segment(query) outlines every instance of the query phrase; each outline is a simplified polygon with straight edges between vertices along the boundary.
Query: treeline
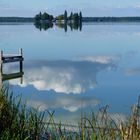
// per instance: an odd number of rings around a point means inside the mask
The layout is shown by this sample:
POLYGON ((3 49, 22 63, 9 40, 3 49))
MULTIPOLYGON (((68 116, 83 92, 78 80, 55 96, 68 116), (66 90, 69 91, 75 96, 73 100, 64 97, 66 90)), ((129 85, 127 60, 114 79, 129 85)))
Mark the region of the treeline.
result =
POLYGON ((73 13, 72 11, 70 15, 68 15, 68 14, 66 10, 65 10, 64 14, 59 15, 55 17, 54 16, 47 13, 46 12, 42 13, 40 12, 39 14, 35 15, 35 21, 38 22, 52 22, 59 21, 63 21, 67 22, 68 21, 81 22, 82 20, 82 12, 78 13, 73 13))
POLYGON ((49 14, 45 12, 46 13, 41 13, 41 12, 34 17, 0 17, 0 22, 34 22, 38 21, 41 22, 39 21, 54 22, 56 21, 61 22, 59 21, 69 22, 73 21, 74 22, 80 21, 81 22, 140 22, 140 17, 82 17, 82 13, 81 12, 79 13, 72 13, 72 11, 70 15, 67 14, 67 11, 65 11, 64 14, 60 15, 59 15, 56 17, 52 16, 54 15, 49 15, 49 14))
POLYGON ((72 13, 68 16, 67 10, 66 12, 65 10, 64 14, 60 15, 55 18, 55 20, 59 20, 70 21, 80 21, 78 22, 82 21, 82 12, 78 13, 76 13, 70 12, 72 13))
POLYGON ((28 18, 24 17, 0 17, 0 22, 34 22, 34 18, 30 18, 26 17, 28 18))
POLYGON ((140 22, 140 17, 83 17, 82 21, 85 22, 140 22))
POLYGON ((54 18, 53 15, 51 15, 45 12, 43 13, 40 12, 39 14, 35 15, 35 21, 37 22, 44 21, 48 20, 46 21, 53 21, 54 18))

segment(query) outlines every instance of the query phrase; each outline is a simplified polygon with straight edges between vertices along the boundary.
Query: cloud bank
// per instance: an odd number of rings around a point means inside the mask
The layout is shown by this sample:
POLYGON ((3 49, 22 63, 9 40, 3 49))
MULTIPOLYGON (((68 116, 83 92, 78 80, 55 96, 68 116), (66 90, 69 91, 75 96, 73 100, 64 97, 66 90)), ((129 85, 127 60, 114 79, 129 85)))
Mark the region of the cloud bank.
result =
MULTIPOLYGON (((33 85, 37 90, 45 90, 50 91, 48 90, 53 90, 58 93, 62 93, 69 94, 69 93, 78 94, 83 93, 89 89, 94 89, 97 85, 97 77, 98 73, 106 69, 110 70, 116 68, 116 64, 117 62, 120 58, 120 56, 87 56, 85 57, 79 57, 77 61, 60 60, 56 61, 31 61, 25 62, 24 66, 24 70, 25 76, 24 75, 23 85, 19 85, 25 87, 29 85, 33 85)), ((15 67, 14 66, 9 69, 14 71, 15 67)), ((15 81, 10 81, 10 84, 18 84, 13 82, 15 81)))

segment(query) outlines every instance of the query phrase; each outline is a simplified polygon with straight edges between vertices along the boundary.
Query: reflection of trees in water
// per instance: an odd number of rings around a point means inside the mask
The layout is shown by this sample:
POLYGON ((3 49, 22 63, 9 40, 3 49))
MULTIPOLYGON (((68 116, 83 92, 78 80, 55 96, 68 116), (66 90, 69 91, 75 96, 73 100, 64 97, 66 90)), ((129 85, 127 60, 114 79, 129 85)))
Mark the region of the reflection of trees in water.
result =
POLYGON ((65 22, 66 23, 60 22, 56 22, 55 25, 60 28, 65 30, 66 33, 68 29, 67 27, 67 23, 65 22))
POLYGON ((68 29, 68 27, 70 27, 71 31, 74 30, 80 30, 81 32, 82 28, 82 22, 64 22, 66 23, 61 22, 58 22, 54 24, 60 28, 64 29, 66 33, 68 29))
POLYGON ((44 23, 37 22, 34 24, 36 28, 38 28, 41 32, 42 29, 46 31, 47 30, 50 28, 53 28, 53 23, 52 22, 44 23))
POLYGON ((74 30, 78 30, 78 28, 81 32, 82 28, 82 22, 75 22, 77 21, 68 23, 68 25, 72 31, 74 28, 74 30))
MULTIPOLYGON (((82 22, 55 22, 55 26, 59 27, 60 28, 65 30, 66 33, 68 29, 69 26, 72 32, 74 30, 78 30, 82 31, 82 22)), ((53 28, 54 24, 52 22, 46 23, 41 23, 39 22, 34 24, 36 28, 38 28, 41 32, 42 29, 46 31, 47 30, 50 28, 53 28)))

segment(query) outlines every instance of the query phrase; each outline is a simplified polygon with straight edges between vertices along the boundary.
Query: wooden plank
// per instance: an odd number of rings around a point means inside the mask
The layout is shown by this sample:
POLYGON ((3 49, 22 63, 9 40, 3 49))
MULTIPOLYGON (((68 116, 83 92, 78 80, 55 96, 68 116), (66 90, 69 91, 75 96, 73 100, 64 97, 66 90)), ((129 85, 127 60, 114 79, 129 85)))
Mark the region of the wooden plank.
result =
POLYGON ((18 62, 25 60, 22 58, 17 58, 15 59, 5 59, 4 58, 3 63, 5 63, 18 62))
POLYGON ((22 58, 22 56, 8 56, 6 57, 2 57, 3 61, 5 59, 11 59, 22 58))
POLYGON ((20 49, 20 53, 18 54, 3 54, 3 51, 0 52, 0 73, 1 73, 0 77, 1 81, 0 80, 0 85, 2 85, 2 81, 7 80, 18 78, 20 78, 21 76, 21 80, 22 82, 22 78, 23 74, 24 74, 22 70, 23 68, 23 59, 24 61, 23 55, 23 51, 24 50, 20 49), (12 62, 19 62, 20 70, 20 72, 19 73, 7 74, 2 74, 3 72, 3 64, 6 63, 11 63, 12 62))
POLYGON ((3 51, 1 49, 0 56, 0 60, 2 60, 3 55, 3 51))
POLYGON ((2 74, 2 81, 4 81, 14 79, 21 78, 24 74, 24 72, 17 72, 19 73, 6 74, 2 74))
POLYGON ((7 57, 14 56, 23 56, 20 54, 4 54, 3 57, 7 57))

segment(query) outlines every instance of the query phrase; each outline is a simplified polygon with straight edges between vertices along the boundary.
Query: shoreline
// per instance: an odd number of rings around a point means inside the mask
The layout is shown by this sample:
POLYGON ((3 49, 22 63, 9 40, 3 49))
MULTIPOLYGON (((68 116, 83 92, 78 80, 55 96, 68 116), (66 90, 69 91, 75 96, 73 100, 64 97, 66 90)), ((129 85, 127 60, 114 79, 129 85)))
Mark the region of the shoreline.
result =
MULTIPOLYGON (((98 23, 107 22, 115 22, 113 23, 122 22, 140 22, 140 17, 83 17, 82 20, 82 22, 85 22, 83 23, 88 22, 98 23)), ((9 22, 18 22, 16 23, 24 22, 22 23, 26 22, 24 23, 29 22, 35 22, 35 21, 34 17, 0 17, 0 23, 9 22)))

